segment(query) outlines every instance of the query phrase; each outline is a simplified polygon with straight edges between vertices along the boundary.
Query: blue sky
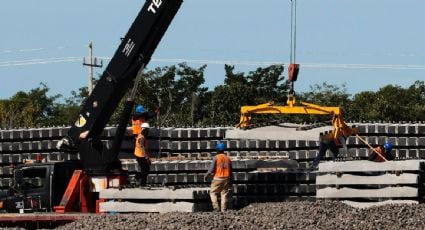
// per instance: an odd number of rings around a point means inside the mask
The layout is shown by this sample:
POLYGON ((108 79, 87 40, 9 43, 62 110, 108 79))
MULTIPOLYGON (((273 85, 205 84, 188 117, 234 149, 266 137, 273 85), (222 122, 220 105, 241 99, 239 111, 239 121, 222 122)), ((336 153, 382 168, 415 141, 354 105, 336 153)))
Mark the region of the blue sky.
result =
MULTIPOLYGON (((422 24, 425 20, 425 0, 298 0, 297 37, 297 62, 302 64, 295 91, 308 91, 310 85, 326 82, 339 85, 345 83, 349 93, 377 89, 389 83, 408 87, 416 80, 425 80, 425 31, 422 24)), ((0 98, 8 98, 20 90, 27 91, 38 86, 39 82, 45 82, 51 89, 51 93, 69 96, 71 91, 87 85, 88 69, 82 65, 82 58, 88 54, 87 44, 92 41, 94 45, 94 56, 111 58, 145 0, 89 0, 60 1, 56 0, 25 1, 21 0, 3 0, 0 5, 0 98)), ((236 70, 246 72, 274 62, 288 63, 290 46, 290 0, 185 0, 154 55, 148 69, 158 66, 177 64, 175 60, 186 60, 190 66, 197 67, 204 63, 208 64, 205 85, 212 89, 224 79, 224 63, 236 63, 236 70)), ((102 73, 103 69, 95 69, 96 74, 102 73)))

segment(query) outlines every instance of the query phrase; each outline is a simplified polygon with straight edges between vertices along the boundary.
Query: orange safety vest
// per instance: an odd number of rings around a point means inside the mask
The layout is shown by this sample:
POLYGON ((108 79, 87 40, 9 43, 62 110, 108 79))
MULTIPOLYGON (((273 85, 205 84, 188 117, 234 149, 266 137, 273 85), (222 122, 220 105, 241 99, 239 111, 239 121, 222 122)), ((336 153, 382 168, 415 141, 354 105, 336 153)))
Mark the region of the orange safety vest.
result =
POLYGON ((214 173, 214 178, 229 178, 230 176, 231 171, 230 166, 231 168, 231 161, 229 157, 225 154, 217 154, 216 157, 216 167, 214 173))
POLYGON ((136 119, 132 119, 132 127, 133 135, 136 135, 141 134, 142 128, 141 129, 141 124, 145 122, 145 118, 143 116, 142 118, 136 119))
MULTIPOLYGON (((382 147, 378 146, 379 147, 373 148, 383 156, 386 158, 388 158, 385 152, 386 151, 383 151, 382 147)), ((381 156, 377 154, 377 156, 374 161, 377 162, 383 162, 385 161, 381 156)), ((376 154, 376 152, 372 150, 373 151, 371 152, 376 154)))
POLYGON ((146 151, 147 142, 146 138, 143 138, 143 135, 139 134, 136 139, 135 143, 135 147, 134 154, 137 158, 138 157, 142 158, 146 156, 146 152, 144 151, 143 150, 141 143, 140 145, 140 140, 142 137, 144 142, 143 144, 145 148, 146 151))

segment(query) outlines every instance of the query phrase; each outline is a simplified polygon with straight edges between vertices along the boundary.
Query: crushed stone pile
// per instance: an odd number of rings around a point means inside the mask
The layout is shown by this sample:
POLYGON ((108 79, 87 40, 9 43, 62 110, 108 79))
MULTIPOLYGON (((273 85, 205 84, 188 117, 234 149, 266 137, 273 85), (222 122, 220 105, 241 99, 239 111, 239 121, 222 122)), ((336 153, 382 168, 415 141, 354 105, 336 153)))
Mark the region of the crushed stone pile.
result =
POLYGON ((224 213, 207 212, 195 213, 170 213, 158 214, 154 213, 132 214, 114 214, 92 215, 80 220, 58 227, 58 229, 68 230, 83 229, 148 229, 152 230, 161 229, 271 229, 421 229, 425 228, 425 204, 413 205, 387 205, 365 209, 354 208, 337 201, 319 201, 317 202, 292 202, 270 203, 260 203, 252 204, 240 210, 231 210, 224 213))

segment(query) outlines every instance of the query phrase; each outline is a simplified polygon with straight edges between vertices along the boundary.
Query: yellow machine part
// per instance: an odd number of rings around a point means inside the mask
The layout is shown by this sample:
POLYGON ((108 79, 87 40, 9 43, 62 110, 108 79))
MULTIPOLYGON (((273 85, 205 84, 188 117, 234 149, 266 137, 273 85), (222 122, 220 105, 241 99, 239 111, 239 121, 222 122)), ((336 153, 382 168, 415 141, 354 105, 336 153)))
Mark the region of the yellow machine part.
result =
POLYGON ((348 136, 358 133, 358 129, 348 127, 344 121, 343 116, 343 109, 340 107, 325 107, 309 103, 301 102, 301 106, 295 106, 295 98, 289 98, 287 104, 289 105, 281 106, 275 106, 273 102, 266 103, 254 106, 241 106, 241 113, 240 122, 235 126, 242 129, 246 129, 249 125, 251 121, 252 114, 295 114, 318 115, 333 115, 332 122, 333 128, 333 132, 321 137, 326 139, 337 138, 343 135, 347 137, 348 136))

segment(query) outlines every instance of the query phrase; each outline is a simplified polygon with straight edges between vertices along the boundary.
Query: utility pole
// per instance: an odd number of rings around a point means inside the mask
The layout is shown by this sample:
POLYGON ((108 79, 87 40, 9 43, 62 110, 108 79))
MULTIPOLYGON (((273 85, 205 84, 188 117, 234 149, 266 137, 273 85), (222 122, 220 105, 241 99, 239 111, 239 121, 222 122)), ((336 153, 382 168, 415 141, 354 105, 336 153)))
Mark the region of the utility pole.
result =
POLYGON ((86 58, 84 56, 83 61, 83 65, 88 66, 89 68, 88 85, 88 89, 89 95, 92 93, 93 89, 93 67, 96 67, 101 68, 103 65, 103 60, 100 60, 100 64, 98 64, 97 59, 95 56, 93 60, 93 54, 92 56, 93 50, 92 52, 93 45, 92 47, 92 42, 90 42, 88 47, 89 49, 89 53, 88 62, 86 62, 86 58))

